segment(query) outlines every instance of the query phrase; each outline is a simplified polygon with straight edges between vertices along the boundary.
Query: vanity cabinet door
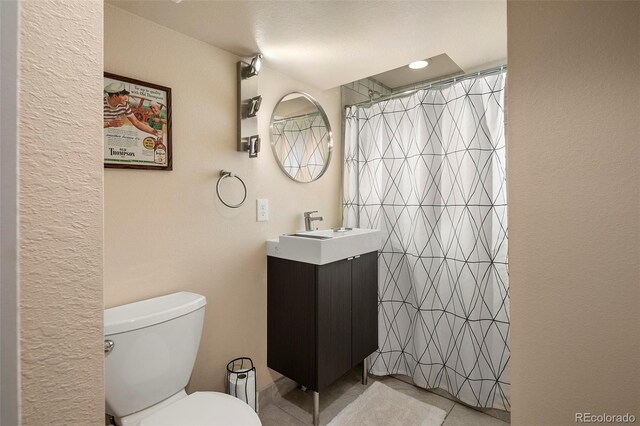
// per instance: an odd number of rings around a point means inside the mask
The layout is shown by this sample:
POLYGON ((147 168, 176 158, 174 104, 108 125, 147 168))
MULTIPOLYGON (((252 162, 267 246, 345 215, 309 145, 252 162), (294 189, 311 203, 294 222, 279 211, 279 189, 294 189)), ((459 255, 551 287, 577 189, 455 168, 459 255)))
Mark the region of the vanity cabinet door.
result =
POLYGON ((351 365, 355 366, 372 353, 378 349, 378 315, 377 311, 378 303, 378 252, 372 252, 354 258, 350 261, 351 265, 352 316, 351 321, 353 333, 352 338, 351 365))
POLYGON ((316 265, 298 262, 268 256, 267 315, 268 319, 267 324, 267 363, 268 367, 311 389, 317 389, 316 302, 316 265))
POLYGON ((317 291, 317 328, 318 390, 323 389, 351 369, 351 341, 352 337, 351 314, 352 291, 351 286, 351 261, 343 260, 324 265, 318 266, 317 291))

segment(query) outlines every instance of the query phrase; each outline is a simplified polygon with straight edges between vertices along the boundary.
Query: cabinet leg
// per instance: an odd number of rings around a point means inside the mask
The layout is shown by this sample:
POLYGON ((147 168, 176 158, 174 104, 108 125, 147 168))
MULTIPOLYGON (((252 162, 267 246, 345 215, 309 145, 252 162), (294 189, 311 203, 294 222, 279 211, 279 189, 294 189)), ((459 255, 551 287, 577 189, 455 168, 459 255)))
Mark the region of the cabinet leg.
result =
POLYGON ((313 392, 313 424, 314 426, 318 426, 319 424, 319 413, 320 409, 319 408, 319 392, 313 392))
POLYGON ((366 386, 368 383, 368 360, 366 357, 363 361, 362 378, 362 379, 361 383, 366 386))

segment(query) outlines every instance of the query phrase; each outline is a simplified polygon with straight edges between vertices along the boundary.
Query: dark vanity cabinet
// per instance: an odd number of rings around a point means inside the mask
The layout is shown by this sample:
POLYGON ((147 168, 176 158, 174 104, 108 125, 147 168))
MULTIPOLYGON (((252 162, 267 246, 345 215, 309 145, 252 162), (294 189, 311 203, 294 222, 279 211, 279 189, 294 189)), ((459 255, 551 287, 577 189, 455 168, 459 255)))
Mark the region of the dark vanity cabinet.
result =
POLYGON ((317 265, 268 256, 268 367, 282 374, 314 391, 319 392, 366 358, 378 348, 377 333, 377 278, 378 272, 377 251, 323 265, 317 265))

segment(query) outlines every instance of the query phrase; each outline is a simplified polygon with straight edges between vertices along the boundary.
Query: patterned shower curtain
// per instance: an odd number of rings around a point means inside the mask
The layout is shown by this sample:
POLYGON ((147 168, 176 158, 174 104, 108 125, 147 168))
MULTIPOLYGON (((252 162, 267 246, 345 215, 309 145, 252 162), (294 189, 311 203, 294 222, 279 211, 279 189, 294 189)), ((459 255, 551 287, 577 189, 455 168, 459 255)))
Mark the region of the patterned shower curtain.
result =
POLYGON ((344 226, 380 229, 385 237, 379 260, 379 350, 370 357, 370 371, 376 375, 399 374, 411 376, 416 385, 427 388, 441 388, 469 405, 510 411, 509 346, 509 293, 507 267, 507 189, 506 185, 504 91, 506 71, 498 74, 461 81, 445 88, 422 90, 411 95, 347 109, 345 133, 344 194, 344 226))
POLYGON ((329 148, 326 142, 329 132, 322 116, 318 113, 313 113, 300 116, 277 120, 272 123, 272 134, 273 140, 272 145, 278 158, 281 159, 282 166, 287 174, 299 181, 308 182, 315 180, 324 172, 330 153, 329 148))

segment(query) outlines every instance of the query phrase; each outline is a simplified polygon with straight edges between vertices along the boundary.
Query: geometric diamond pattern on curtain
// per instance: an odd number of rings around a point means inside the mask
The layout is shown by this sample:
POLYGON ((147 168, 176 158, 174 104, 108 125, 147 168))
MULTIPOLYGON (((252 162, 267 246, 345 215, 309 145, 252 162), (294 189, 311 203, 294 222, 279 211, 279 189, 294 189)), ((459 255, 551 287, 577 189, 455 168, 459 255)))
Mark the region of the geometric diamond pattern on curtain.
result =
POLYGON ((344 226, 380 229, 385 237, 379 258, 378 314, 379 318, 379 350, 370 357, 371 372, 378 375, 401 374, 411 376, 416 385, 427 388, 442 388, 469 405, 510 411, 509 346, 509 292, 507 268, 507 192, 506 183, 504 93, 506 75, 504 71, 498 74, 465 80, 444 88, 421 90, 407 97, 390 99, 367 106, 351 106, 346 113, 343 203, 344 226))
POLYGON ((318 112, 274 121, 272 125, 272 146, 286 173, 297 181, 308 182, 315 180, 321 176, 324 171, 330 153, 329 146, 326 142, 329 136, 329 131, 322 117, 318 112))

